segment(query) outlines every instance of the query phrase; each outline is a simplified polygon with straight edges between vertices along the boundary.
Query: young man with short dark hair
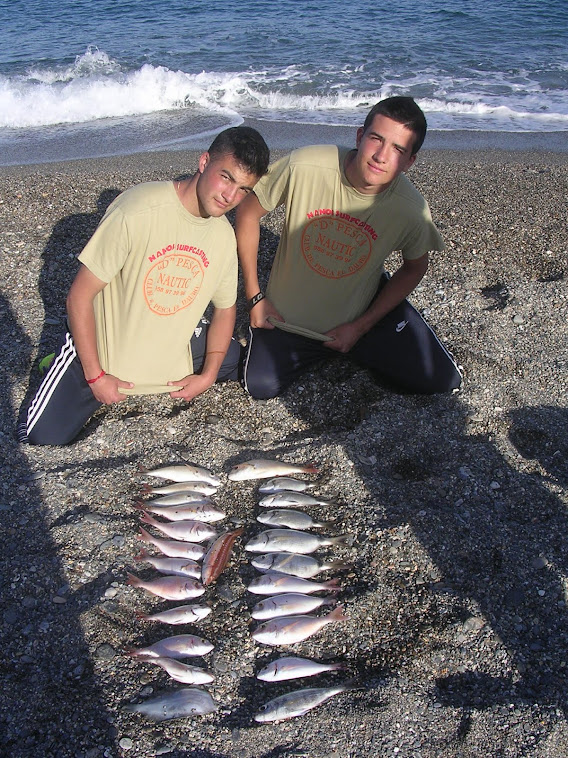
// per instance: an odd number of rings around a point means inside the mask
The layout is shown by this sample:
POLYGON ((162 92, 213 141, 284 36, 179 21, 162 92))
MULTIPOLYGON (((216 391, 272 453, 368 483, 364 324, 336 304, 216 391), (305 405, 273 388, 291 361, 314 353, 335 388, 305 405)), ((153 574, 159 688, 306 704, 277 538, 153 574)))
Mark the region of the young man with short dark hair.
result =
POLYGON ((200 157, 196 175, 180 181, 147 182, 126 190, 109 207, 97 230, 78 258, 82 263, 67 297, 68 327, 62 345, 32 402, 20 430, 20 439, 35 444, 65 444, 73 440, 98 406, 123 401, 127 394, 169 393, 172 398, 193 399, 218 380, 237 379, 241 347, 233 339, 238 265, 234 232, 224 215, 240 203, 268 168, 269 150, 257 130, 242 126, 223 131, 200 157), (209 303, 214 305, 210 324, 202 318, 209 303))
POLYGON ((429 252, 443 250, 443 242, 431 218, 427 203, 404 174, 413 165, 427 129, 424 114, 411 98, 393 96, 375 105, 357 132, 355 150, 324 145, 302 148, 276 162, 237 211, 237 242, 250 314, 250 338, 244 369, 244 386, 254 398, 276 397, 315 363, 331 356, 330 351, 338 352, 371 371, 377 380, 401 391, 420 393, 446 392, 459 387, 462 378, 455 362, 419 314, 406 299, 426 273, 429 252), (283 203, 286 209, 286 216, 265 296, 260 287, 257 268, 260 218, 283 203), (402 264, 390 278, 384 271, 384 262, 394 250, 402 253, 402 264))

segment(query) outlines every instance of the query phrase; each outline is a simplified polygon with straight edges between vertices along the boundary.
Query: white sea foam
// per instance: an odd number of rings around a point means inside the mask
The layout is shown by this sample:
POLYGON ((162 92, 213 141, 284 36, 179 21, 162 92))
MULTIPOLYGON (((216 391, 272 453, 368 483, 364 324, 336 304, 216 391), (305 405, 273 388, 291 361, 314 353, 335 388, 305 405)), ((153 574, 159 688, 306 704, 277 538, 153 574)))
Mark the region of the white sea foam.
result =
POLYGON ((338 80, 339 71, 335 70, 327 83, 313 83, 308 70, 299 65, 255 71, 190 73, 148 63, 135 70, 126 71, 103 51, 91 47, 71 65, 48 68, 33 67, 24 75, 0 78, 0 127, 23 128, 92 122, 102 119, 131 117, 181 109, 198 110, 230 117, 245 116, 263 119, 288 119, 299 122, 344 125, 360 124, 362 110, 386 96, 405 93, 413 95, 425 111, 431 128, 541 130, 566 129, 568 125, 568 107, 562 92, 545 94, 539 84, 518 71, 516 81, 487 80, 484 86, 473 88, 470 81, 441 77, 428 70, 410 73, 405 80, 386 74, 379 90, 364 91, 352 85, 353 71, 348 71, 338 80))

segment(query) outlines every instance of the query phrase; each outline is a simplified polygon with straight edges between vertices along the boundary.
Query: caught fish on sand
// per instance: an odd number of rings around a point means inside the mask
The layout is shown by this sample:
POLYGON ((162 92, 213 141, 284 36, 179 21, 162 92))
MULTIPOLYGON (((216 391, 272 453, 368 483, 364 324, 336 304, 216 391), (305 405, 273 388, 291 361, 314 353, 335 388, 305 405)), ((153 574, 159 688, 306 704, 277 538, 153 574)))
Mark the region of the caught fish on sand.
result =
POLYGON ((188 464, 166 466, 145 472, 147 475, 159 478, 169 479, 174 482, 179 482, 202 481, 215 486, 219 486, 221 482, 220 478, 204 467, 188 464))
POLYGON ((206 496, 214 494, 218 488, 218 485, 214 485, 204 481, 193 481, 193 480, 160 485, 162 486, 154 486, 146 484, 142 486, 142 491, 146 493, 162 495, 166 496, 174 494, 193 493, 197 493, 206 496))
POLYGON ((155 556, 144 551, 134 557, 136 561, 145 562, 151 565, 162 574, 190 577, 197 579, 201 577, 201 565, 195 561, 190 559, 155 556))
POLYGON ((304 658, 293 656, 285 656, 273 661, 261 669, 256 675, 258 679, 269 682, 284 681, 292 679, 317 675, 321 673, 339 670, 344 670, 347 668, 346 664, 340 662, 332 663, 320 663, 304 658))
POLYGON ((284 475, 296 473, 318 473, 318 469, 313 464, 302 465, 292 464, 274 460, 264 459, 253 459, 234 466, 230 471, 228 475, 229 480, 234 481, 241 481, 255 479, 270 478, 280 475, 284 475))
POLYGON ((199 543, 217 536, 217 532, 204 522, 193 520, 184 520, 166 523, 155 520, 148 513, 144 512, 140 520, 144 523, 153 526, 168 536, 174 539, 185 540, 199 543))
POLYGON ((209 672, 199 667, 186 664, 174 659, 162 657, 156 658, 148 658, 147 662, 157 665, 164 669, 172 679, 184 684, 190 684, 195 685, 208 684, 214 681, 215 677, 209 672))
POLYGON ((252 619, 260 620, 266 620, 279 617, 293 615, 307 614, 325 605, 335 605, 336 599, 332 597, 321 597, 294 592, 290 592, 273 596, 265 599, 257 603, 253 608, 251 612, 252 619))
POLYGON ((262 594, 267 595, 292 592, 296 592, 308 594, 321 591, 339 591, 340 587, 338 579, 333 579, 323 582, 318 582, 274 571, 269 571, 254 579, 248 586, 248 590, 255 594, 262 594))
POLYGON ((327 624, 348 619, 343 613, 343 606, 338 606, 326 616, 316 617, 305 615, 296 615, 273 619, 260 624, 252 634, 253 638, 260 643, 273 646, 293 644, 305 640, 320 631, 327 624))
POLYGON ((145 621, 154 621, 172 625, 176 625, 199 622, 211 613, 211 608, 206 605, 191 604, 189 605, 180 606, 152 614, 137 613, 138 618, 145 621))
POLYGON ((332 570, 341 571, 350 568, 350 566, 340 561, 325 561, 321 562, 309 555, 280 552, 273 552, 260 555, 252 559, 251 564, 261 572, 272 571, 270 570, 305 578, 312 578, 323 571, 332 570))
POLYGON ((128 583, 131 586, 144 589, 150 593, 162 598, 176 601, 198 597, 204 593, 205 589, 202 584, 195 579, 189 578, 182 576, 164 576, 154 580, 148 581, 144 581, 131 573, 127 573, 128 583))
POLYGON ((135 509, 145 512, 149 512, 162 517, 170 521, 195 520, 205 523, 212 523, 226 518, 226 513, 209 502, 205 501, 195 502, 186 504, 163 506, 155 505, 153 501, 146 501, 133 504, 135 509))
POLYGON ((245 550, 252 552, 285 552, 307 554, 313 553, 321 547, 333 545, 351 545, 352 539, 345 535, 334 537, 327 537, 320 535, 292 529, 272 529, 258 533, 246 543, 245 550))
POLYGON ((259 500, 259 506, 263 508, 270 508, 307 507, 319 505, 324 505, 332 507, 337 507, 337 503, 316 497, 304 492, 283 490, 267 494, 259 500))
POLYGON ((157 697, 140 704, 126 705, 125 710, 132 712, 138 712, 156 721, 162 721, 170 719, 209 714, 218 711, 218 706, 206 690, 198 688, 183 688, 168 694, 157 697))
POLYGON ((313 486, 313 483, 304 480, 300 480, 292 477, 279 476, 262 483, 259 487, 259 492, 263 494, 279 492, 283 490, 301 492, 313 486))
POLYGON ((155 537, 141 527, 140 533, 136 538, 146 543, 151 544, 158 548, 162 553, 171 557, 186 558, 196 560, 202 559, 207 549, 202 545, 190 542, 177 540, 167 540, 155 537))
POLYGON ((301 530, 315 528, 327 528, 333 525, 331 521, 315 521, 309 514, 293 509, 272 509, 260 513, 257 517, 257 521, 266 525, 277 527, 284 527, 301 530))
POLYGON ((165 657, 169 658, 178 659, 190 657, 204 656, 213 650, 214 646, 207 640, 192 634, 182 634, 165 638, 149 646, 141 648, 130 648, 125 651, 127 655, 132 657, 149 658, 161 658, 165 657))
POLYGON ((302 715, 334 696, 350 690, 358 688, 349 682, 335 687, 317 688, 306 688, 285 694, 274 699, 263 705, 254 717, 255 721, 262 723, 285 720, 302 715))
POLYGON ((244 529, 240 528, 220 536, 214 541, 205 554, 202 565, 202 582, 205 587, 217 579, 226 567, 230 558, 232 548, 237 538, 243 533, 244 529))

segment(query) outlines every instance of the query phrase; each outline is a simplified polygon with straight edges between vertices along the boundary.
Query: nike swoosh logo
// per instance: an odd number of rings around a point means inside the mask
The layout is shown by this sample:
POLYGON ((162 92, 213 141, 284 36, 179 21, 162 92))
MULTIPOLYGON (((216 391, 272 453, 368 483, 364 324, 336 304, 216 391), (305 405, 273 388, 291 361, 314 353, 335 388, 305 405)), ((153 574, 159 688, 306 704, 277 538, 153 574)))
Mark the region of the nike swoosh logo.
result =
POLYGON ((408 322, 409 321, 402 321, 398 323, 396 327, 396 332, 398 333, 400 332, 407 326, 408 322))

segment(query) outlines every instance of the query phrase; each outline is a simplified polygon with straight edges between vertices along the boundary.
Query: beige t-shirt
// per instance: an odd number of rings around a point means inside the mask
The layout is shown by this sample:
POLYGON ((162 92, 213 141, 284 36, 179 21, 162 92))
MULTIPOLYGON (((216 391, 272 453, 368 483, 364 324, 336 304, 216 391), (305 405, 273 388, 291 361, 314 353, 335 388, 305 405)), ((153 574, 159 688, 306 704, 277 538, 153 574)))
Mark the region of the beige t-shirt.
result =
POLYGON ((232 228, 224 217, 204 219, 192 216, 180 202, 172 181, 140 184, 126 191, 111 204, 95 233, 78 258, 96 276, 109 284, 95 298, 97 347, 102 368, 124 381, 136 384, 129 394, 153 394, 173 391, 166 382, 179 380, 192 373, 193 367, 189 342, 195 328, 209 303, 219 308, 230 308, 236 301, 237 271, 236 243, 232 228))
POLYGON ((256 185, 254 191, 266 211, 286 203, 286 218, 267 287, 267 295, 287 322, 320 333, 325 332, 340 324, 352 321, 366 310, 375 296, 386 258, 394 251, 400 251, 405 259, 416 259, 430 251, 443 249, 443 242, 432 220, 427 203, 403 173, 385 190, 377 195, 364 195, 354 189, 345 176, 343 165, 349 149, 323 145, 299 149, 272 165, 268 173, 256 185))

